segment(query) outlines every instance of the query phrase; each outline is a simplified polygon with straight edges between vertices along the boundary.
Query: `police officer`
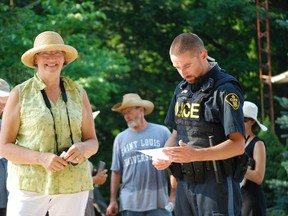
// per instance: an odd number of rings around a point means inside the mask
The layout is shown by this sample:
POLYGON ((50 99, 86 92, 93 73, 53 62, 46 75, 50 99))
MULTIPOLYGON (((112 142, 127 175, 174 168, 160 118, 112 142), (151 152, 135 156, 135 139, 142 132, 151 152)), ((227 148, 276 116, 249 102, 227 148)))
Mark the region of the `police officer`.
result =
POLYGON ((219 67, 217 63, 208 61, 210 59, 202 41, 197 35, 190 33, 184 33, 177 36, 171 44, 169 53, 173 65, 184 80, 179 83, 175 90, 165 121, 173 130, 172 134, 166 143, 165 154, 169 156, 170 161, 154 159, 152 164, 159 170, 165 169, 169 166, 172 173, 177 179, 176 206, 175 208, 177 216, 188 215, 198 216, 219 215, 241 215, 241 196, 239 184, 239 175, 234 173, 240 163, 237 162, 238 155, 242 155, 244 151, 245 135, 245 130, 243 122, 243 113, 242 109, 243 101, 243 95, 238 81, 232 76, 226 73, 219 67), (209 138, 214 137, 215 146, 210 147, 209 138))

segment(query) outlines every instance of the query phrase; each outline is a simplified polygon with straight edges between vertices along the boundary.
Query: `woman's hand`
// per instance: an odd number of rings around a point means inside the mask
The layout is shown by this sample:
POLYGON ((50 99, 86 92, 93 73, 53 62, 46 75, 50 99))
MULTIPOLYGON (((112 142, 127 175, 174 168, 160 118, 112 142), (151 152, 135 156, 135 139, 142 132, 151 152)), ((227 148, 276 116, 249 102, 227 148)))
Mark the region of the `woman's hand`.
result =
POLYGON ((57 172, 63 170, 67 164, 67 162, 65 160, 58 156, 52 153, 47 153, 47 152, 45 153, 40 153, 40 157, 38 159, 40 164, 47 170, 51 172, 57 172))
POLYGON ((63 158, 65 161, 70 162, 76 164, 80 163, 85 159, 84 154, 84 147, 82 148, 81 144, 73 144, 68 150, 64 156, 63 158))

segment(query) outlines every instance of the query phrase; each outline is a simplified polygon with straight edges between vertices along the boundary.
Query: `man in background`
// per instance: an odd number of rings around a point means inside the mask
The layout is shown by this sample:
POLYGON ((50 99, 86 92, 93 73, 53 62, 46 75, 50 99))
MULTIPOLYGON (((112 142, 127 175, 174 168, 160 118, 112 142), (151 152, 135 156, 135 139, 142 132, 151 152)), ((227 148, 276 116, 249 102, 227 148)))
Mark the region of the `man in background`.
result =
MULTIPOLYGON (((144 116, 149 114, 153 111, 154 105, 151 101, 146 100, 142 100, 138 94, 131 93, 123 95, 123 101, 113 106, 112 110, 121 113, 127 123, 128 128, 117 135, 114 141, 111 172, 112 170, 110 190, 110 203, 107 209, 107 215, 115 215, 120 211, 122 216, 138 216, 143 215, 152 216, 170 216, 172 213, 165 210, 165 206, 168 202, 168 176, 166 171, 158 171, 153 167, 151 157, 137 151, 139 150, 161 148, 172 133, 164 126, 152 123, 146 121, 144 116), (117 192, 121 183, 122 182, 120 193, 120 207, 118 207, 117 198, 117 192)), ((173 193, 170 192, 170 201, 173 201, 173 193)))
MULTIPOLYGON (((5 158, 1 157, 0 158, 0 214, 1 216, 5 216, 6 214, 7 200, 8 196, 8 192, 6 187, 7 171, 7 161, 5 158)), ((5 80, 1 79, 0 80, 0 112, 1 116, 4 109, 9 95, 10 89, 9 85, 5 80)), ((0 118, 0 120, 0 130, 2 122, 0 118)))

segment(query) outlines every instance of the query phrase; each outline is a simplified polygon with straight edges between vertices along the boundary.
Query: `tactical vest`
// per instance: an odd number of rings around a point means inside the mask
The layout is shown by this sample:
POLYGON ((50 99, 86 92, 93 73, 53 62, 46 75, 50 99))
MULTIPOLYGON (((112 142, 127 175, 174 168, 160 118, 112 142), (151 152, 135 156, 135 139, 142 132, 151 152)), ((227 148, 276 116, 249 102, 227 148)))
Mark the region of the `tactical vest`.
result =
POLYGON ((209 78, 205 84, 196 92, 192 93, 190 85, 187 85, 177 96, 177 101, 175 107, 175 122, 177 126, 177 144, 180 139, 186 143, 194 147, 204 148, 209 147, 208 137, 213 134, 218 143, 225 140, 225 136, 223 127, 219 124, 216 124, 205 121, 204 116, 205 106, 204 104, 208 99, 213 92, 214 82, 213 78, 209 78))
MULTIPOLYGON (((205 104, 219 86, 228 82, 238 82, 235 78, 227 74, 223 73, 219 67, 215 66, 212 70, 216 70, 217 75, 213 78, 206 79, 200 88, 193 93, 191 87, 186 81, 179 85, 179 88, 176 94, 177 101, 175 107, 175 122, 177 126, 177 144, 180 140, 195 148, 205 148, 210 147, 209 142, 209 136, 214 136, 217 145, 227 139, 224 132, 222 125, 206 121, 204 116, 205 108, 205 104)), ((189 177, 191 182, 198 183, 203 182, 206 169, 209 169, 208 162, 202 162, 182 163, 182 171, 189 177)), ((222 173, 226 175, 232 175, 233 169, 233 158, 220 161, 222 173)))

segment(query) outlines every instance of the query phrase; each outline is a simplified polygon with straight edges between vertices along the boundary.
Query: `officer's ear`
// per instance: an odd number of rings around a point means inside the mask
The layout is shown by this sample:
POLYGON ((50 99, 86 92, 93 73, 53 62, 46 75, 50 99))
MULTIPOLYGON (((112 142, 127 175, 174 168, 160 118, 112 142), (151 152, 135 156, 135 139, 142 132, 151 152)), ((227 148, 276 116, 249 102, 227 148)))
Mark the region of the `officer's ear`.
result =
POLYGON ((208 54, 207 50, 205 49, 201 51, 200 56, 199 56, 201 60, 207 60, 208 54))

